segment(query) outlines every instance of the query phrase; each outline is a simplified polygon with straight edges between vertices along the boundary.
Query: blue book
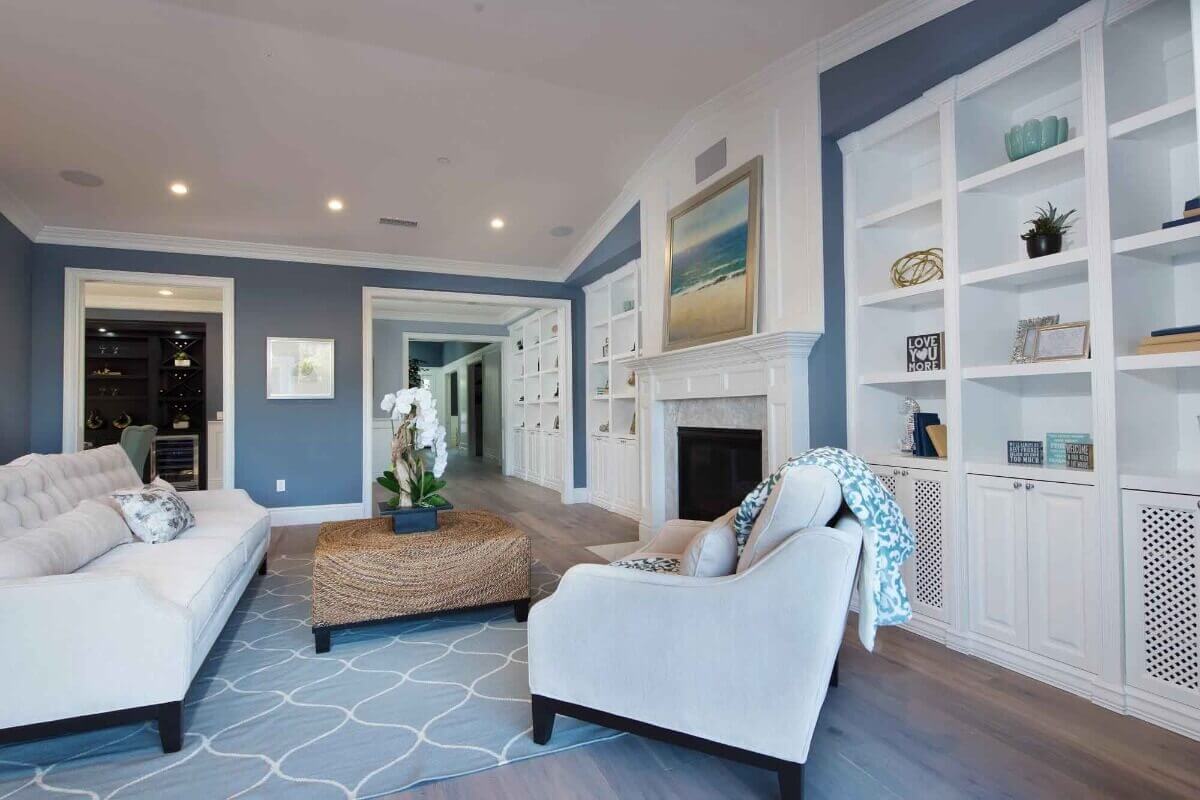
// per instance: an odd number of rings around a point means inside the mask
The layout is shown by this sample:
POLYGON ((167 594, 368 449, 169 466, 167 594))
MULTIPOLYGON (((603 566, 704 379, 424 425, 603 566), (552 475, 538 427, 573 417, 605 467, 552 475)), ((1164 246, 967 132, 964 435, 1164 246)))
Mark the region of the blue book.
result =
POLYGON ((1167 229, 1193 223, 1200 222, 1200 216, 1195 217, 1181 218, 1162 223, 1161 228, 1167 229))
POLYGON ((1200 209, 1200 195, 1185 202, 1185 211, 1191 210, 1200 209))
POLYGON ((1152 337, 1168 336, 1173 335, 1195 333, 1200 333, 1200 324, 1154 330, 1150 333, 1152 337))
POLYGON ((938 413, 926 412, 919 412, 914 415, 914 440, 915 446, 914 455, 921 457, 936 457, 937 453, 925 429, 930 425, 940 424, 940 419, 938 413))

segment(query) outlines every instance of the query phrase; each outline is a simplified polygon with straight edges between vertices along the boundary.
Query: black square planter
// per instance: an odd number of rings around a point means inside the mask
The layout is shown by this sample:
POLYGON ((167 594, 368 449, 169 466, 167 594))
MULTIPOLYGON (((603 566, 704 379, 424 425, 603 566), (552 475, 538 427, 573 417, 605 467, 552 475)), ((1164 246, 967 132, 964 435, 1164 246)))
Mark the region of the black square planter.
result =
POLYGON ((378 506, 381 516, 391 517, 394 533, 400 534, 432 531, 438 529, 438 512, 453 509, 452 503, 436 507, 392 507, 386 502, 379 502, 378 506))

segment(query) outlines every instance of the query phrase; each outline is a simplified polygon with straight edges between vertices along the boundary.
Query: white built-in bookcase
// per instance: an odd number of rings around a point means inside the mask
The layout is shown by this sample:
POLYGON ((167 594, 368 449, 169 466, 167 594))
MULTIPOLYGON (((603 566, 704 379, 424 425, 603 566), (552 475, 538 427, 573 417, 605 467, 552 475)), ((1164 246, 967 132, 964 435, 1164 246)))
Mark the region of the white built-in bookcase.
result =
POLYGON ((1181 217, 1185 200, 1200 194, 1193 38, 1187 0, 1095 0, 1013 48, 933 89, 899 111, 843 139, 849 445, 907 498, 910 520, 919 512, 917 570, 924 564, 925 596, 942 602, 939 608, 918 607, 914 630, 1147 719, 1200 738, 1200 353, 1136 355, 1137 344, 1154 329, 1200 322, 1200 223, 1163 230, 1160 223, 1181 217), (1092 324, 1090 359, 1026 364, 1009 364, 1017 321, 1048 314, 1092 324), (1097 457, 1094 471, 1007 465, 1007 440, 1044 440, 1048 432, 1090 433, 1097 457), (928 459, 898 454, 905 397, 938 414, 950 430, 948 458, 928 459), (1078 213, 1061 253, 1030 261, 1019 236, 1037 206, 1047 203, 1078 213), (1069 118, 1067 142, 1014 162, 1007 159, 1002 134, 1012 126, 1052 114, 1069 118), (945 279, 897 290, 888 278, 892 262, 909 251, 943 247, 945 279), (905 372, 906 336, 940 331, 946 335, 946 369, 936 372, 905 372))
POLYGON ((505 466, 507 474, 560 490, 563 482, 562 438, 566 417, 563 411, 563 384, 569 378, 562 363, 564 336, 562 313, 556 309, 536 311, 511 325, 506 345, 508 391, 506 395, 509 408, 506 417, 509 441, 505 466))
POLYGON ((635 260, 585 287, 586 311, 588 470, 589 502, 635 519, 640 519, 640 462, 635 421, 638 387, 628 362, 640 354, 640 322, 639 262, 635 260))

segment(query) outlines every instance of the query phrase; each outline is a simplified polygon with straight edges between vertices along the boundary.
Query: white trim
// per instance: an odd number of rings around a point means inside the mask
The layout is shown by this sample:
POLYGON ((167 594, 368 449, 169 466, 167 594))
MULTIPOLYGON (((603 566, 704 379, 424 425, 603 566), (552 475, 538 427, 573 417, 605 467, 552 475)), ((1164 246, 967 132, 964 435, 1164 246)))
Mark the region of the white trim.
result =
POLYGON ((514 320, 513 313, 523 314, 523 311, 511 312, 498 320, 482 318, 476 314, 463 313, 417 312, 407 312, 383 308, 377 310, 374 318, 378 320, 385 320, 463 324, 494 327, 503 327, 509 325, 514 320))
POLYGON ((971 0, 891 0, 819 39, 819 69, 823 72, 864 53, 966 4, 971 0))
POLYGON ((154 234, 135 233, 54 226, 44 226, 35 238, 36 243, 127 249, 145 251, 196 254, 370 268, 546 281, 552 281, 557 277, 554 269, 524 265, 513 265, 344 250, 154 234))
POLYGON ((299 506, 269 508, 270 522, 272 527, 298 525, 318 524, 323 522, 355 520, 361 518, 363 509, 360 503, 299 506))
POLYGON ((221 289, 222 339, 222 417, 224 436, 222 475, 223 487, 235 488, 235 316, 235 280, 231 278, 153 273, 100 269, 84 269, 68 267, 64 271, 62 432, 62 452, 76 452, 81 448, 84 404, 83 352, 86 309, 84 305, 84 284, 89 281, 217 288, 221 289))
POLYGON ((36 241, 36 238, 44 228, 42 221, 19 197, 6 186, 0 183, 0 213, 6 218, 31 241, 36 241))
MULTIPOLYGON (((374 389, 373 382, 373 300, 391 298, 454 302, 479 302, 539 309, 557 309, 563 313, 563 334, 560 338, 560 367, 566 376, 573 376, 572 357, 572 311, 570 299, 561 299, 431 290, 425 290, 364 286, 362 290, 362 475, 363 494, 360 509, 366 516, 371 516, 373 479, 371 443, 374 389)), ((564 503, 573 502, 574 492, 568 491, 574 487, 574 432, 572 403, 573 381, 569 379, 562 381, 563 417, 563 486, 561 493, 564 503)), ((501 462, 506 463, 507 435, 501 435, 501 462)), ((502 386, 508 385, 502 374, 502 386)))

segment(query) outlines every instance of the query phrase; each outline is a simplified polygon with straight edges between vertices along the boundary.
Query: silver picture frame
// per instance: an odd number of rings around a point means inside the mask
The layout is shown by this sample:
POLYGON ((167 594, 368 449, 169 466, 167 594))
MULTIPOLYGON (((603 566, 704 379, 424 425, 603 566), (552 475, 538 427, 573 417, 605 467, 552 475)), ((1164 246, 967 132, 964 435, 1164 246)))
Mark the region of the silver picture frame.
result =
POLYGON ((316 400, 333 399, 335 395, 335 339, 268 337, 266 347, 267 353, 266 366, 267 400, 316 400))
POLYGON ((1018 324, 1010 357, 1010 363, 1015 364, 1032 363, 1034 360, 1037 332, 1040 327, 1057 324, 1060 316, 1056 314, 1020 320, 1018 324))
POLYGON ((1085 321, 1039 326, 1035 340, 1034 353, 1034 362, 1086 359, 1090 353, 1090 323, 1085 321))

